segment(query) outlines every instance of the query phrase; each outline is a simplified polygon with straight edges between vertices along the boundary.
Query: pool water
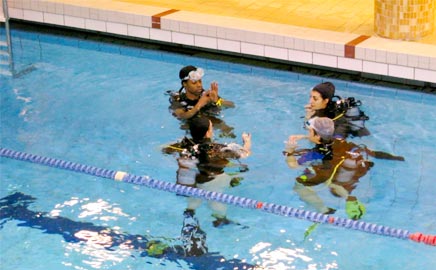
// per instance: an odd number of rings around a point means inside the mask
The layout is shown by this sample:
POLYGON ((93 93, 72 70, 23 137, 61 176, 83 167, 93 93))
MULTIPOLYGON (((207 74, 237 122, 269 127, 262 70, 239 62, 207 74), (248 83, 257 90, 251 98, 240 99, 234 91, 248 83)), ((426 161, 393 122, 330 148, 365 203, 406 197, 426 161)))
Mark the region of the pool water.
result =
MULTIPOLYGON (((239 175, 244 178, 239 186, 228 189, 225 193, 312 211, 291 189, 298 172, 289 170, 281 153, 288 135, 305 133, 302 127, 303 105, 307 102, 310 88, 325 78, 156 50, 147 45, 68 32, 61 34, 16 27, 12 32, 16 77, 1 76, 1 147, 144 176, 174 183, 177 165, 174 156, 161 154, 162 146, 181 139, 185 134, 169 111, 166 90, 179 90, 178 73, 181 67, 192 64, 205 69, 204 86, 218 80, 220 95, 235 102, 236 108, 224 110, 221 116, 226 123, 234 128, 236 139, 215 136, 219 142, 241 142, 241 132, 251 132, 253 141, 252 156, 244 161, 250 170, 239 175)), ((434 246, 327 225, 319 225, 306 240, 303 234, 312 222, 229 205, 228 217, 238 223, 218 228, 213 227, 211 213, 205 202, 196 212, 202 228, 207 234, 209 253, 200 257, 187 257, 174 253, 161 256, 150 256, 144 249, 144 244, 133 241, 139 235, 146 240, 159 240, 174 246, 178 244, 187 198, 170 193, 73 172, 1 157, 1 179, 0 262, 3 269, 204 269, 383 269, 432 269, 436 263, 434 246), (107 234, 96 234, 103 229, 107 234)), ((372 136, 351 139, 371 148, 404 156, 407 161, 372 160, 376 163, 353 192, 367 207, 363 221, 426 234, 436 234, 435 179, 433 168, 436 152, 434 137, 436 130, 436 96, 428 94, 338 80, 327 79, 335 83, 338 95, 345 97, 353 96, 363 102, 363 109, 370 118, 367 124, 372 136)), ((319 190, 326 204, 337 209, 335 216, 346 217, 343 200, 330 196, 328 190, 319 190)))

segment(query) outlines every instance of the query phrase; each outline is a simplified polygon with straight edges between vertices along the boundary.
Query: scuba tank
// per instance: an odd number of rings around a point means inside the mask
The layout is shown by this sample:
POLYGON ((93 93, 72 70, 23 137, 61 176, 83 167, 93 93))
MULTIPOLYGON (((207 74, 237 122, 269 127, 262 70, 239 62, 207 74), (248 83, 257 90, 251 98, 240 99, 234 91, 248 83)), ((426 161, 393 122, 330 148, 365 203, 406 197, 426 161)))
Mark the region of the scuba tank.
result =
POLYGON ((350 97, 343 99, 337 96, 334 97, 339 98, 335 102, 337 111, 344 114, 344 116, 348 123, 352 131, 356 131, 365 128, 365 121, 370 119, 360 108, 362 104, 360 100, 356 101, 354 97, 350 97))

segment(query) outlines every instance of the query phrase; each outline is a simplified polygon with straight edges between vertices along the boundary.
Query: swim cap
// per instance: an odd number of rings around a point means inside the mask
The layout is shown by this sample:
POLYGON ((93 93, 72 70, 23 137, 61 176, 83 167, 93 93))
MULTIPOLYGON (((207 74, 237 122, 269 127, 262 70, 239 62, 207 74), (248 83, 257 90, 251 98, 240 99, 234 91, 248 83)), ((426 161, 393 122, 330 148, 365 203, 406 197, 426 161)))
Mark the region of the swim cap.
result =
POLYGON ((335 87, 333 83, 329 82, 325 82, 321 83, 312 88, 312 91, 316 91, 320 93, 323 99, 327 99, 331 100, 333 97, 335 93, 335 87))
POLYGON ((317 134, 321 136, 321 138, 325 140, 329 140, 332 138, 334 131, 334 124, 333 120, 327 117, 315 117, 310 119, 307 123, 309 127, 315 130, 317 134))

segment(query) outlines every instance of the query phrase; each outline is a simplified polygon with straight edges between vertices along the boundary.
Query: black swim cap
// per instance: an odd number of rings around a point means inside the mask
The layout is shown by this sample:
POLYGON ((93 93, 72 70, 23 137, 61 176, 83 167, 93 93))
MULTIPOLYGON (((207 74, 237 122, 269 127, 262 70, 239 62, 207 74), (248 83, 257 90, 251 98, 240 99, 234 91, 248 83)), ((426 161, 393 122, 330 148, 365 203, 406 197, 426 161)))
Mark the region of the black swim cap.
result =
POLYGON ((188 76, 191 71, 194 71, 198 69, 195 66, 189 65, 184 67, 180 70, 179 75, 179 77, 182 81, 188 76))
POLYGON ((321 83, 312 88, 312 91, 316 91, 320 93, 323 99, 327 99, 331 100, 335 94, 335 87, 333 83, 329 82, 324 82, 322 83, 321 83))
POLYGON ((192 138, 195 143, 199 143, 204 139, 207 132, 209 128, 210 122, 208 118, 204 116, 199 116, 201 117, 196 117, 192 118, 189 122, 189 127, 192 138))

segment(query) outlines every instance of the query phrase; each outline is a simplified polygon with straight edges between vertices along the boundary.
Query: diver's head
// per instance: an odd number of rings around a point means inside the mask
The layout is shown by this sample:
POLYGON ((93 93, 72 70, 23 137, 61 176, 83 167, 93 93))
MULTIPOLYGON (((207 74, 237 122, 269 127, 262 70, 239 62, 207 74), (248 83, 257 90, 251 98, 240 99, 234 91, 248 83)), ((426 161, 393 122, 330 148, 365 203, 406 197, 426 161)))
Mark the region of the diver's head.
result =
POLYGON ((212 138, 213 134, 213 127, 211 122, 207 117, 203 116, 198 116, 200 117, 195 117, 189 120, 189 127, 192 138, 195 143, 201 143, 204 139, 208 138, 212 138))
POLYGON ((323 143, 328 143, 332 141, 333 140, 334 128, 334 124, 333 120, 327 117, 314 117, 307 121, 306 126, 309 130, 308 138, 311 141, 318 144, 323 143))
POLYGON ((182 68, 179 73, 179 77, 181 81, 182 87, 180 90, 185 89, 188 95, 193 95, 188 98, 190 98, 199 97, 201 94, 203 89, 202 84, 202 78, 204 75, 204 70, 191 65, 182 68))
POLYGON ((312 88, 309 102, 313 110, 318 110, 325 109, 332 100, 332 99, 335 94, 335 86, 330 82, 324 82, 319 84, 312 88))

